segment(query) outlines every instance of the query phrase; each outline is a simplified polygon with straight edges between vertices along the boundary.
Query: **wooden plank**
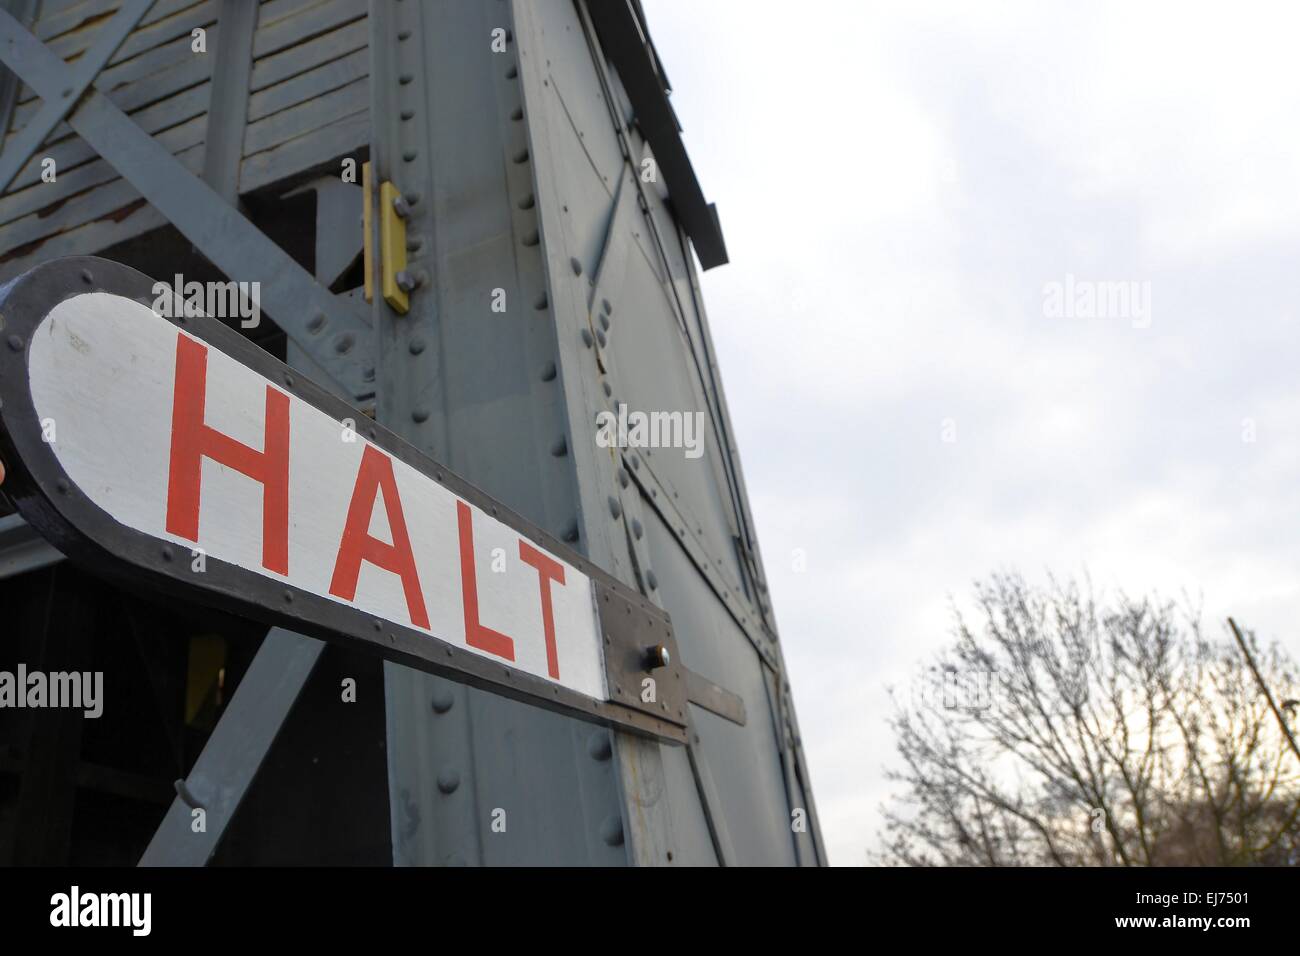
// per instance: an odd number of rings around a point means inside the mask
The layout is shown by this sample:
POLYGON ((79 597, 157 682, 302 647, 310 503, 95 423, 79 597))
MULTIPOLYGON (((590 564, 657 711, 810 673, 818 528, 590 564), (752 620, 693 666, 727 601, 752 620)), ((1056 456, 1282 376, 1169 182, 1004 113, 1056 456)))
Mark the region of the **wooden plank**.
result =
MULTIPOLYGON (((132 66, 156 54, 175 53, 174 59, 169 63, 161 56, 140 71, 131 71, 137 74, 133 82, 113 68, 102 72, 95 86, 123 111, 130 112, 163 99, 209 78, 212 65, 212 60, 191 54, 188 39, 183 39, 131 61, 122 67, 132 66)), ((15 114, 15 127, 23 125, 40 109, 41 101, 33 100, 19 107, 15 114)), ((55 128, 51 143, 72 134, 65 121, 55 128)), ((209 44, 218 39, 216 27, 208 35, 209 44)))
POLYGON ((246 192, 251 192, 275 182, 289 179, 308 170, 332 166, 336 169, 338 160, 367 145, 370 137, 370 118, 368 108, 342 118, 327 126, 315 129, 305 135, 286 142, 274 148, 248 157, 242 163, 240 176, 241 188, 246 192))
POLYGON ((33 32, 40 40, 47 41, 89 24, 92 20, 106 20, 119 6, 118 0, 88 0, 59 11, 51 11, 48 4, 44 5, 33 32))
MULTIPOLYGON (((11 249, 27 245, 98 219, 129 205, 140 197, 139 192, 126 180, 117 178, 74 196, 51 212, 44 210, 5 225, 3 236, 5 246, 11 249)), ((203 144, 198 144, 176 155, 189 171, 197 173, 203 166, 203 144)))
MULTIPOLYGON (((144 25, 135 31, 119 51, 113 62, 123 61, 161 43, 189 33, 194 28, 215 20, 215 12, 207 21, 203 19, 204 8, 213 6, 211 0, 158 0, 146 16, 144 25)), ((52 52, 66 60, 85 51, 93 43, 98 26, 75 31, 48 41, 46 45, 52 52)))
POLYGON ((183 36, 189 36, 195 27, 211 28, 217 18, 217 4, 212 0, 204 1, 165 19, 137 31, 123 45, 111 63, 120 63, 167 42, 183 36))
MULTIPOLYGON (((37 182, 18 192, 7 194, 0 199, 0 224, 9 223, 26 215, 69 200, 88 189, 118 177, 118 173, 106 160, 96 159, 66 172, 60 172, 56 183, 37 182)), ((161 133, 156 137, 175 154, 204 141, 207 116, 199 116, 161 133)))
MULTIPOLYGON (((132 119, 148 133, 156 134, 206 112, 209 83, 205 82, 173 97, 132 114, 132 119)), ((55 159, 57 175, 61 176, 81 164, 95 159, 97 154, 85 141, 73 135, 53 145, 46 144, 15 179, 12 189, 20 189, 40 181, 41 159, 48 157, 55 159)))
POLYGON ((152 206, 140 201, 139 205, 116 211, 111 215, 73 230, 54 236, 34 248, 10 251, 0 258, 0 281, 6 281, 41 263, 60 256, 93 254, 167 224, 166 218, 152 206))
POLYGON ((259 60, 254 63, 250 89, 256 92, 314 68, 320 64, 334 60, 359 49, 368 49, 368 26, 364 18, 338 29, 259 60))
POLYGON ((254 40, 254 59, 269 55, 328 32, 353 21, 363 18, 366 14, 366 4, 361 0, 325 0, 317 5, 299 11, 296 15, 264 26, 260 25, 254 40))
POLYGON ((305 9, 324 2, 324 0, 265 0, 261 4, 259 15, 259 25, 268 26, 279 21, 296 15, 305 9))
POLYGON ((363 49, 250 96, 248 117, 251 122, 341 88, 353 82, 367 77, 369 68, 369 49, 363 49))
POLYGON ((360 109, 367 109, 369 105, 369 82, 367 77, 315 99, 284 110, 249 124, 244 140, 244 156, 250 156, 307 133, 312 129, 328 125, 336 117, 349 115, 360 109))

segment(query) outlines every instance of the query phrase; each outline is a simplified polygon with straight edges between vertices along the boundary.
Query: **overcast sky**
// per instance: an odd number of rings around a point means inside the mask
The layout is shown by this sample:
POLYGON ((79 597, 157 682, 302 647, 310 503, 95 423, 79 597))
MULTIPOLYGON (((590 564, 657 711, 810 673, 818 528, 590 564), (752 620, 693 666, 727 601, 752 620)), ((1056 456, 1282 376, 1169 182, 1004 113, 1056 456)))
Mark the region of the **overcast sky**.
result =
POLYGON ((644 0, 653 37, 674 87, 673 102, 706 197, 717 202, 732 262, 703 275, 704 290, 791 676, 825 841, 833 864, 860 864, 876 841, 892 752, 887 685, 901 686, 947 638, 949 597, 968 598, 973 580, 999 569, 1019 569, 1034 579, 1089 571, 1096 587, 1198 597, 1210 622, 1231 614, 1300 657, 1300 64, 1295 4, 801 2, 644 0), (1087 284, 1125 282, 1134 294, 1121 316, 1085 318, 1087 284), (1053 288, 1078 305, 1065 316, 1049 302, 1053 288), (806 552, 806 571, 796 572, 795 550, 806 552))

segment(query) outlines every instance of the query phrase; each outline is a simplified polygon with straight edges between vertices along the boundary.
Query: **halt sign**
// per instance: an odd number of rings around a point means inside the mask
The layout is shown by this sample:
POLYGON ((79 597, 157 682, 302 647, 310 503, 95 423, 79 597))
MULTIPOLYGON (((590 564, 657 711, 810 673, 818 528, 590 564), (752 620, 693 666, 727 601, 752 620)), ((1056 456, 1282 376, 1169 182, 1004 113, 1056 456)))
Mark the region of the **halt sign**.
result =
POLYGON ((684 741, 688 682, 667 616, 640 595, 207 315, 166 318, 152 309, 154 282, 132 269, 100 259, 77 257, 40 266, 0 291, 0 454, 10 472, 3 488, 30 523, 65 553, 126 584, 160 589, 329 640, 363 641, 391 660, 580 716, 668 740, 684 741))

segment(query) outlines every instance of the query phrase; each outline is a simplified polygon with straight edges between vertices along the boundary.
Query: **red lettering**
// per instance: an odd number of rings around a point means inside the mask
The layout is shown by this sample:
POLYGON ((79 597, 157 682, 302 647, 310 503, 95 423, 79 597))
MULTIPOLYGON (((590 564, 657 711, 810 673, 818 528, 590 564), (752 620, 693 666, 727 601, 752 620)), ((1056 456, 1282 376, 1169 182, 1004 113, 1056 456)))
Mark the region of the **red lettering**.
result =
POLYGON ((330 593, 349 601, 355 598, 361 564, 363 560, 398 575, 401 579, 412 624, 427 630, 430 626, 402 507, 395 480, 391 459, 367 444, 360 464, 330 587, 330 593), (368 533, 376 497, 381 491, 393 543, 379 541, 368 533))
POLYGON ((207 347, 181 333, 177 342, 166 526, 169 532, 198 542, 201 492, 202 460, 205 456, 263 484, 263 567, 284 576, 288 573, 289 458, 290 404, 288 396, 267 385, 265 400, 264 449, 261 453, 205 424, 207 347))
POLYGON ((519 551, 521 560, 538 570, 542 614, 547 655, 548 672, 551 678, 558 680, 560 676, 559 671, 551 590, 551 580, 556 581, 561 584, 565 583, 564 567, 521 539, 519 543, 519 551))
POLYGON ((457 506, 464 616, 467 643, 510 661, 515 661, 513 640, 508 636, 481 624, 479 617, 471 510, 466 503, 458 501, 457 506))

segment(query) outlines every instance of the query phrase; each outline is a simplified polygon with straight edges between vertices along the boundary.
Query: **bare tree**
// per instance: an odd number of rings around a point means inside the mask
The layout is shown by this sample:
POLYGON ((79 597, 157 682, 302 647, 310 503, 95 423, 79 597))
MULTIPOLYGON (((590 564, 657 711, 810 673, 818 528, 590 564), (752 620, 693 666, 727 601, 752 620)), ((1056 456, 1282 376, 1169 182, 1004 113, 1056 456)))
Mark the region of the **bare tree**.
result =
MULTIPOLYGON (((895 694, 894 729, 902 768, 889 775, 903 791, 887 807, 878 862, 909 865, 1219 865, 1300 863, 1300 764, 1239 650, 1230 640, 1206 638, 1196 615, 1176 613, 1174 605, 1119 597, 1100 608, 1090 589, 1073 583, 1034 590, 1018 575, 999 575, 976 585, 978 625, 955 613, 954 640, 906 701, 895 694)), ((1261 652, 1250 634, 1246 637, 1262 677, 1279 701, 1299 698, 1293 665, 1276 644, 1261 652)))

